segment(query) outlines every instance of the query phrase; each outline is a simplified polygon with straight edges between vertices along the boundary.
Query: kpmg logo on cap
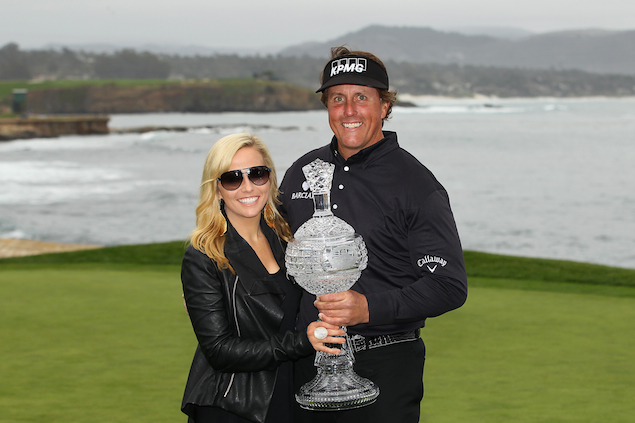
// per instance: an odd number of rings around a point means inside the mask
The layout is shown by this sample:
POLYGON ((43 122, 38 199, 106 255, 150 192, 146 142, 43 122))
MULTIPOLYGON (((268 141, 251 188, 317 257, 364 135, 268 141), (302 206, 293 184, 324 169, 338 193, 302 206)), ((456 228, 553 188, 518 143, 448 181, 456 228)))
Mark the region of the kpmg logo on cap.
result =
POLYGON ((363 58, 341 58, 343 59, 334 60, 331 64, 331 68, 330 77, 337 75, 341 72, 354 72, 361 73, 366 71, 367 67, 367 59, 363 58))

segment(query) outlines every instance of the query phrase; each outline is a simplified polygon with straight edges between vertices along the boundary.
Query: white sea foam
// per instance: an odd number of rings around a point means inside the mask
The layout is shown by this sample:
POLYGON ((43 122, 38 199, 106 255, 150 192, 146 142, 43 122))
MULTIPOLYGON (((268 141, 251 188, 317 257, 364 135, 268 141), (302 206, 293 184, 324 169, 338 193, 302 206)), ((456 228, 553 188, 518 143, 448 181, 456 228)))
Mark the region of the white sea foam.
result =
POLYGON ((422 96, 400 95, 399 99, 413 104, 417 107, 406 107, 394 106, 394 113, 415 114, 498 114, 521 113, 530 113, 538 111, 563 111, 568 109, 566 103, 557 102, 552 99, 546 99, 535 101, 529 101, 526 99, 505 99, 481 97, 470 99, 457 99, 422 96))
POLYGON ((29 236, 24 232, 20 230, 11 230, 9 231, 5 231, 7 232, 0 231, 0 238, 17 239, 31 239, 31 237, 29 236))
POLYGON ((124 134, 120 135, 98 135, 86 137, 80 136, 67 136, 56 138, 37 139, 17 140, 9 142, 0 142, 0 154, 7 153, 25 151, 41 152, 65 150, 85 150, 92 151, 113 150, 123 148, 140 141, 144 141, 142 134, 124 134))
POLYGON ((126 172, 116 169, 85 167, 76 162, 54 161, 18 161, 14 162, 2 162, 0 169, 0 183, 38 184, 52 186, 59 184, 76 183, 89 183, 99 181, 109 181, 121 179, 127 176, 126 172))
MULTIPOLYGON (((76 162, 54 161, 18 161, 14 162, 2 162, 0 169, 0 184, 2 188, 0 199, 0 204, 32 204, 30 205, 57 203, 92 196, 109 196, 130 190, 140 183, 139 181, 131 183, 126 180, 130 178, 130 173, 118 169, 108 168, 87 167, 76 162)), ((141 183, 154 183, 151 181, 141 181, 141 183)))
POLYGON ((432 106, 410 107, 396 107, 393 109, 395 113, 414 114, 464 114, 468 113, 479 114, 490 114, 513 113, 522 113, 527 111, 521 107, 510 107, 506 106, 484 105, 430 105, 432 106))

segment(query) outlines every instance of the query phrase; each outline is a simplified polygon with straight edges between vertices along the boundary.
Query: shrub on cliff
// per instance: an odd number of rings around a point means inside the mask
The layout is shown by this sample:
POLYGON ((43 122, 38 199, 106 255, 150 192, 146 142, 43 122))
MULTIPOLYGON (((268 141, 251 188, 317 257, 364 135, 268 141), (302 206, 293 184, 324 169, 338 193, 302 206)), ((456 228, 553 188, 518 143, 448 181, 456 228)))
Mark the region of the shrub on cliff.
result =
POLYGON ((163 61, 155 55, 147 52, 139 53, 129 49, 125 49, 112 55, 100 55, 95 58, 93 69, 98 78, 108 79, 113 78, 146 79, 164 79, 169 76, 171 67, 169 63, 163 61))

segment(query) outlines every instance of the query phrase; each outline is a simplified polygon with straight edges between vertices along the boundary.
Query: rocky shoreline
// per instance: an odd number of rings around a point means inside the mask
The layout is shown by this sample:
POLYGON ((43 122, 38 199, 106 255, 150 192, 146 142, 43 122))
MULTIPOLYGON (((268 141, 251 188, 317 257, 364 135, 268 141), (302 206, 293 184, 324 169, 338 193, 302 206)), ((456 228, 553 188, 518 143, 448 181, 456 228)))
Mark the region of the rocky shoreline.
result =
POLYGON ((37 117, 13 118, 0 118, 0 141, 8 141, 16 139, 45 138, 49 138, 58 137, 64 135, 76 135, 107 134, 109 130, 108 126, 109 116, 47 116, 43 117, 35 116, 37 117))

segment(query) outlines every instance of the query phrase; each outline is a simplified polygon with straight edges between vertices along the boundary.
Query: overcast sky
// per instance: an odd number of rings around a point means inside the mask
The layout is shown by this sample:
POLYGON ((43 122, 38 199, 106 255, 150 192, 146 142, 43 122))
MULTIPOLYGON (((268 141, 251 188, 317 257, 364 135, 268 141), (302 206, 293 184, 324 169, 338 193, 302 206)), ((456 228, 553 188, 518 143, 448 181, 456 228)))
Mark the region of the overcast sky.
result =
POLYGON ((276 46, 284 47, 310 41, 323 42, 370 25, 433 27, 440 30, 477 26, 513 27, 538 32, 593 28, 621 30, 635 30, 635 0, 515 0, 367 0, 363 1, 323 0, 309 3, 298 0, 207 0, 108 0, 5 0, 0 8, 0 47, 13 41, 23 48, 39 48, 51 43, 71 45, 97 43, 133 46, 149 43, 179 45, 196 45, 210 47, 252 48, 276 46))

